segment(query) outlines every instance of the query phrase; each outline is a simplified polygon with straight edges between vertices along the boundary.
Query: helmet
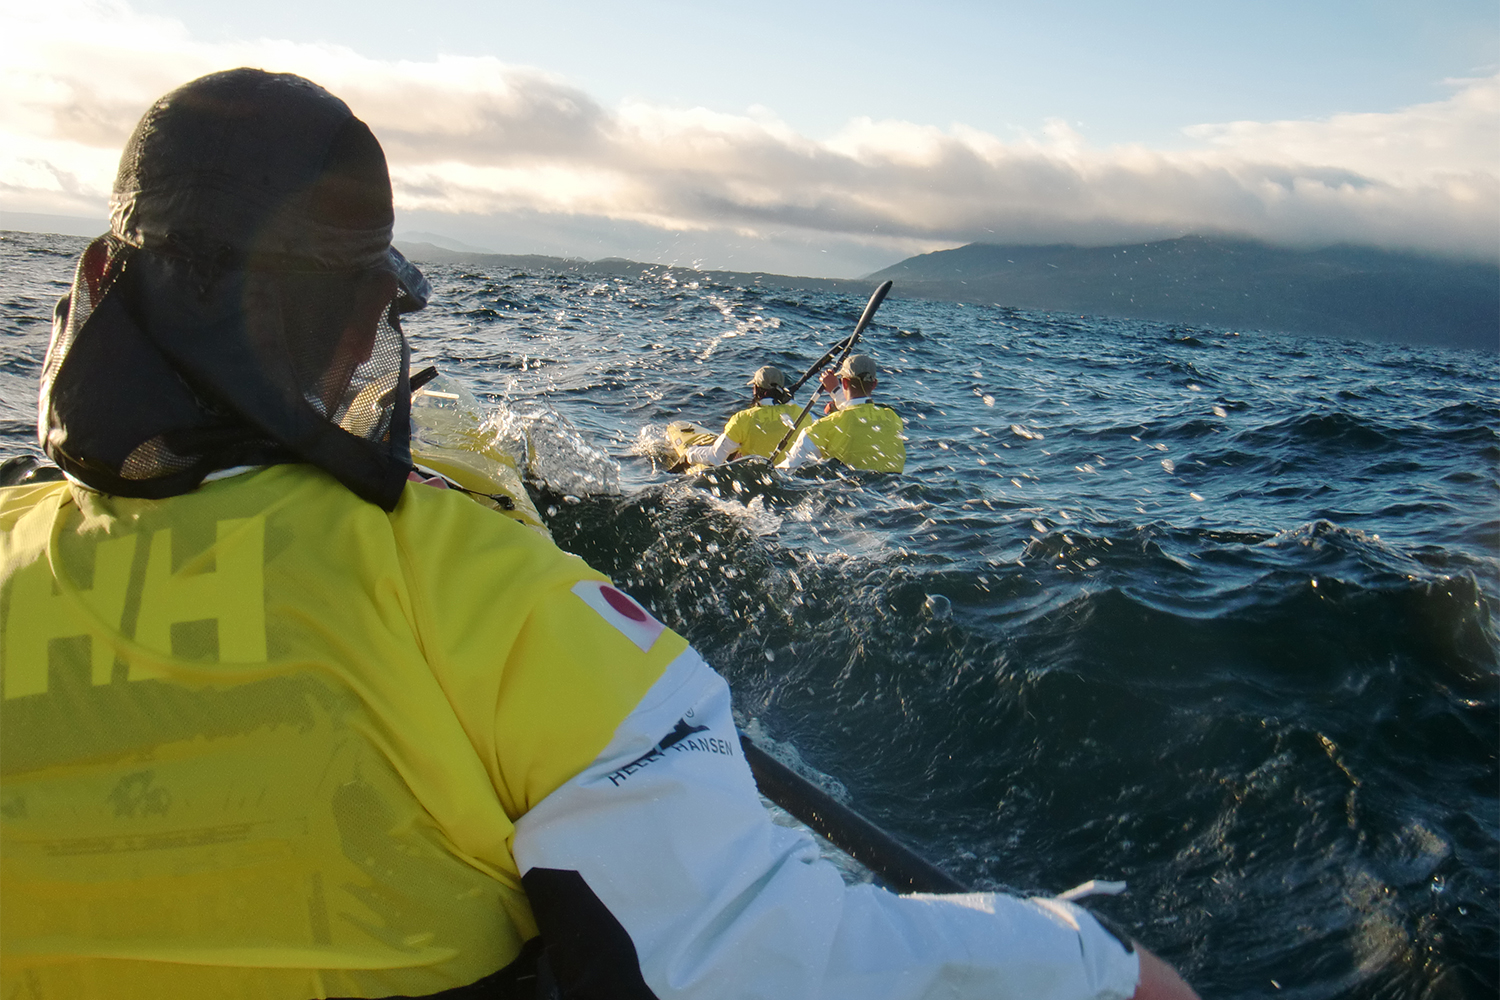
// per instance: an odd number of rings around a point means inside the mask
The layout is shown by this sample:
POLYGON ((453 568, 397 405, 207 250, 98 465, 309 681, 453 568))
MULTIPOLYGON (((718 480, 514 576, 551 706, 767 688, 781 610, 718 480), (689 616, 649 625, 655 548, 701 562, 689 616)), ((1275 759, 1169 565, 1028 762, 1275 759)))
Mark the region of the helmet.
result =
POLYGON ((767 365, 762 367, 757 370, 747 384, 758 388, 777 389, 785 388, 785 380, 783 374, 777 367, 767 365))
POLYGON ((42 379, 38 431, 43 449, 72 477, 106 493, 159 498, 190 491, 216 468, 290 461, 316 464, 371 502, 394 509, 410 466, 408 352, 398 315, 424 305, 430 290, 422 274, 390 246, 394 212, 388 171, 379 142, 342 101, 303 77, 241 68, 200 78, 160 98, 145 114, 125 148, 112 196, 110 232, 91 242, 79 263, 71 291, 58 304, 42 379))
POLYGON ((855 354, 847 356, 838 371, 838 375, 843 378, 856 379, 867 383, 875 379, 877 375, 877 366, 873 359, 867 355, 859 354, 855 354))

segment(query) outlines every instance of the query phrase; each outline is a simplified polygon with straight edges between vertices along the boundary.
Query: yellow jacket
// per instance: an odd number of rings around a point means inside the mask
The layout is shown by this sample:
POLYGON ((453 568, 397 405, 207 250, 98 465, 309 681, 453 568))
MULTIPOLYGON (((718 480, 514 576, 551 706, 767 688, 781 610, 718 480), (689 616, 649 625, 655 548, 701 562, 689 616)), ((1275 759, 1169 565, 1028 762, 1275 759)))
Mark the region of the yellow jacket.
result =
POLYGON ((735 413, 726 423, 724 435, 738 443, 738 450, 741 457, 753 455, 770 458, 772 452, 794 426, 806 426, 807 420, 796 423, 803 412, 804 407, 796 404, 756 405, 735 413))
POLYGON ((143 998, 425 995, 472 982, 506 965, 537 932, 512 851, 513 822, 600 754, 616 727, 687 644, 605 585, 604 578, 534 533, 456 493, 411 485, 389 516, 309 466, 276 466, 214 483, 164 502, 108 497, 60 483, 0 490, 0 597, 3 601, 0 841, 0 995, 143 998), (645 624, 598 612, 601 593, 645 624))
POLYGON ((992 894, 900 897, 871 885, 846 886, 808 835, 770 822, 740 749, 725 681, 635 602, 536 533, 455 493, 409 485, 389 516, 307 466, 278 466, 220 481, 162 502, 106 497, 60 483, 0 490, 0 997, 213 1000, 427 996, 529 968, 535 975, 484 995, 526 996, 543 971, 581 996, 709 1000, 726 995, 926 1000, 936 997, 1124 1000, 1138 981, 1137 957, 1087 913, 1066 902, 992 894))
POLYGON ((871 403, 863 403, 846 407, 821 418, 805 431, 807 440, 815 445, 823 458, 834 458, 856 469, 884 472, 900 472, 904 470, 906 453, 903 436, 904 422, 892 408, 871 403))

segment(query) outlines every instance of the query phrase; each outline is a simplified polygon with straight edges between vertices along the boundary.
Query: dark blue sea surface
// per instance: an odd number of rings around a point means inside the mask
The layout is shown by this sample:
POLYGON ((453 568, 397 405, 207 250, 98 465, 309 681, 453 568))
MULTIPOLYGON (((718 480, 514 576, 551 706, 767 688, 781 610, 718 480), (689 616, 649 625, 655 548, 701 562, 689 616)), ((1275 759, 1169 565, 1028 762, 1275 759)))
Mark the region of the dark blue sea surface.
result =
MULTIPOLYGON (((1388 998, 1493 997, 1500 991, 1500 360, 1489 354, 1271 335, 904 299, 898 284, 861 344, 882 366, 878 396, 905 417, 909 463, 901 477, 816 468, 788 477, 755 467, 688 479, 664 471, 661 435, 673 418, 717 426, 746 401, 745 379, 768 362, 797 375, 855 324, 864 298, 660 272, 628 277, 429 265, 434 304, 406 321, 416 357, 462 379, 502 414, 564 441, 538 475, 556 540, 612 576, 691 640, 732 682, 738 713, 845 788, 851 804, 972 885, 1052 894, 1091 878, 1129 880, 1127 895, 1093 902, 1179 966, 1206 997, 1388 998)), ((0 238, 0 442, 6 454, 35 449, 35 389, 55 298, 65 290, 83 240, 9 233, 0 238)))

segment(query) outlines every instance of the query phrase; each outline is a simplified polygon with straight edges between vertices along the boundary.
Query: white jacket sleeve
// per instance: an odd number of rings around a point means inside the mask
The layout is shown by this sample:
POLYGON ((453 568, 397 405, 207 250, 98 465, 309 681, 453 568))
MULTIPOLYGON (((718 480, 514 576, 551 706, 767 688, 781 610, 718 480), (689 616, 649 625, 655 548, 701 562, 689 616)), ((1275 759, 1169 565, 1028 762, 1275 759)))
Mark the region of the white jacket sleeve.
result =
POLYGON ((804 465, 821 460, 823 456, 819 448, 809 437, 805 427, 799 433, 785 459, 775 467, 785 471, 793 471, 804 465))
POLYGON ((900 896, 871 885, 847 887, 807 834, 774 825, 760 803, 732 721, 728 686, 690 649, 669 667, 591 766, 539 803, 517 822, 513 848, 556 975, 566 996, 669 1000, 743 998, 846 1000, 915 1000, 919 998, 1061 1000, 1130 997, 1138 980, 1138 958, 1082 909, 1069 903, 988 893, 900 896))
POLYGON ((739 448, 739 443, 730 438, 727 434, 721 434, 712 445, 691 446, 685 449, 683 453, 688 462, 701 465, 716 466, 724 464, 730 455, 739 448))

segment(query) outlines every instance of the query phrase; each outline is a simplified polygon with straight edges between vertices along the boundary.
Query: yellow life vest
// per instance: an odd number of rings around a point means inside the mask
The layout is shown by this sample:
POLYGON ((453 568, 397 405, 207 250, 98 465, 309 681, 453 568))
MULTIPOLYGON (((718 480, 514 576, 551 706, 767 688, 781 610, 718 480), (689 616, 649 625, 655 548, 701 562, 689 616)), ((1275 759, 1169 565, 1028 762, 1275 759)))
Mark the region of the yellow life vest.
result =
MULTIPOLYGON (((786 436, 803 411, 803 407, 795 404, 776 404, 778 405, 753 406, 737 412, 727 421, 724 432, 729 438, 739 443, 739 455, 744 456, 754 455, 769 458, 773 450, 786 436)), ((799 428, 808 424, 805 417, 802 422, 795 424, 799 428)))
POLYGON ((590 762, 686 642, 648 617, 584 564, 525 527, 452 492, 412 484, 389 515, 310 466, 280 465, 205 485, 164 501, 107 497, 62 482, 0 490, 0 886, 0 996, 137 998, 254 997, 276 1000, 430 994, 476 981, 508 964, 537 931, 510 848, 514 821, 590 762))
POLYGON ((807 434, 825 458, 834 458, 856 469, 885 472, 901 472, 904 468, 906 454, 903 436, 904 422, 892 408, 871 403, 848 407, 821 418, 807 430, 807 434))

